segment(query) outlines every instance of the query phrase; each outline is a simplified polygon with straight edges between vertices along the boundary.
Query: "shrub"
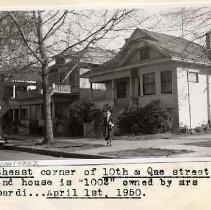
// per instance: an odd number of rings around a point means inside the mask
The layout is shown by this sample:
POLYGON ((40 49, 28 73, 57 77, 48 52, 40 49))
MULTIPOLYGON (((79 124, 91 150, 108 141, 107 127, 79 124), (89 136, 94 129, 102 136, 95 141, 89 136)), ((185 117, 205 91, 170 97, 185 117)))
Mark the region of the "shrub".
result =
POLYGON ((205 130, 205 132, 210 130, 210 127, 208 123, 203 123, 201 126, 203 130, 204 132, 205 130))
POLYGON ((200 126, 198 126, 194 128, 194 130, 196 133, 200 133, 204 132, 203 128, 200 126))
POLYGON ((210 129, 209 125, 205 123, 201 124, 201 125, 194 128, 194 131, 198 133, 201 133, 209 131, 210 129))
POLYGON ((82 102, 82 103, 71 106, 69 110, 70 115, 69 118, 69 132, 71 136, 81 136, 83 133, 83 123, 90 123, 90 122, 94 121, 95 125, 98 122, 100 122, 102 117, 102 114, 100 110, 94 108, 92 103, 82 102))
POLYGON ((178 133, 181 134, 189 134, 190 132, 190 130, 188 126, 183 124, 180 124, 179 128, 178 129, 178 133))
POLYGON ((117 124, 119 132, 122 134, 152 134, 164 132, 168 131, 171 129, 173 121, 173 117, 172 116, 166 108, 161 104, 159 100, 155 100, 157 101, 153 101, 145 106, 141 108, 140 107, 127 109, 119 116, 118 120, 118 124, 117 124))
POLYGON ((208 132, 210 129, 209 124, 205 123, 202 124, 192 129, 190 129, 187 125, 183 124, 180 124, 179 128, 178 129, 178 133, 181 134, 188 134, 201 133, 208 132))
POLYGON ((118 133, 121 134, 138 134, 140 130, 140 125, 138 123, 140 122, 139 118, 140 119, 142 113, 141 112, 141 108, 130 108, 126 110, 121 114, 119 115, 117 125, 118 129, 118 133))

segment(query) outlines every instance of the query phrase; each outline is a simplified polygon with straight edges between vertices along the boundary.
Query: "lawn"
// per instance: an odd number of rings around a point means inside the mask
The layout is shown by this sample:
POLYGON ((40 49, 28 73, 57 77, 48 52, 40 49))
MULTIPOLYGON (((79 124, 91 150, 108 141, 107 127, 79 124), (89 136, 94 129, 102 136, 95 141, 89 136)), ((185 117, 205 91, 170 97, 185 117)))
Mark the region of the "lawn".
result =
POLYGON ((161 139, 173 139, 178 136, 168 133, 161 133, 163 134, 159 134, 143 135, 130 135, 114 136, 111 138, 114 140, 121 140, 132 141, 136 141, 140 140, 142 141, 146 141, 150 139, 150 140, 154 139, 152 140, 161 139))
POLYGON ((99 154, 109 156, 113 156, 116 158, 126 158, 143 157, 169 157, 173 155, 182 154, 191 152, 193 151, 187 150, 174 150, 168 149, 150 148, 137 148, 139 149, 131 150, 126 150, 111 152, 107 152, 101 153, 99 154))
POLYGON ((106 147, 106 145, 96 144, 80 143, 72 142, 74 143, 70 142, 67 143, 67 142, 62 143, 64 142, 60 142, 56 141, 58 142, 53 143, 50 145, 42 145, 42 148, 46 148, 46 149, 48 148, 53 150, 54 149, 60 149, 64 151, 65 151, 66 148, 69 151, 75 151, 87 149, 92 149, 102 147, 106 147))
POLYGON ((52 143, 48 144, 41 144, 42 140, 42 139, 36 138, 32 139, 22 140, 10 140, 9 143, 15 146, 23 146, 36 148, 41 149, 56 150, 60 151, 64 151, 73 152, 86 149, 92 149, 102 147, 106 147, 106 145, 91 143, 93 144, 79 142, 73 141, 75 142, 68 141, 64 141, 54 140, 52 143))
POLYGON ((189 145, 201 147, 211 147, 211 141, 201 141, 203 142, 200 141, 198 142, 194 142, 185 144, 185 145, 189 145))

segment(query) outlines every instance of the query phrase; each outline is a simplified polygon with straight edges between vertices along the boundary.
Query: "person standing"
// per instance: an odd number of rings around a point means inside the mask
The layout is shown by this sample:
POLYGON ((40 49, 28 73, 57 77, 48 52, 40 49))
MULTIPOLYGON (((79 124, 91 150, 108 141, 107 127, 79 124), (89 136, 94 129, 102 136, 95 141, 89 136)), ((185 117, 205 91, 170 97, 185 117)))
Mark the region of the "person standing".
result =
POLYGON ((111 146, 111 133, 112 129, 114 126, 114 125, 111 120, 111 113, 109 108, 108 111, 104 113, 104 119, 103 123, 104 129, 104 137, 106 142, 107 140, 107 146, 111 146))

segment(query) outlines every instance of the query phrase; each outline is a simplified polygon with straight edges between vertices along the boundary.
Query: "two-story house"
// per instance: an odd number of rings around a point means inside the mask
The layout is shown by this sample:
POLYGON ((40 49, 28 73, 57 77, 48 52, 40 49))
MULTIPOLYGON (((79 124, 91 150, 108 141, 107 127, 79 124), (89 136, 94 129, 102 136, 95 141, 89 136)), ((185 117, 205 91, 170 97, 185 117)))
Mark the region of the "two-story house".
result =
MULTIPOLYGON (((60 134, 68 134, 69 130, 70 107, 83 101, 91 102, 90 84, 88 79, 79 77, 81 73, 87 72, 92 68, 104 62, 114 56, 114 52, 93 48, 89 48, 82 54, 68 52, 55 56, 55 63, 50 67, 49 74, 49 81, 51 89, 51 102, 52 118, 55 131, 60 134)), ((18 74, 14 74, 14 78, 8 82, 2 90, 4 97, 2 97, 2 107, 7 107, 2 110, 4 126, 11 128, 10 124, 18 124, 20 128, 26 130, 30 129, 31 133, 40 133, 44 125, 43 98, 40 73, 39 69, 35 69, 31 71, 22 72, 18 74), (8 101, 6 106, 5 105, 6 101, 8 101)), ((105 84, 96 84, 93 88, 92 95, 96 98, 103 98, 105 91, 105 84)))
POLYGON ((102 107, 104 103, 118 108, 122 108, 134 106, 143 106, 149 103, 153 100, 159 100, 174 114, 174 120, 176 125, 184 124, 192 128, 200 125, 204 123, 210 123, 211 116, 210 111, 211 96, 210 92, 211 74, 211 63, 206 54, 206 48, 200 45, 180 37, 171 36, 142 29, 136 29, 126 41, 124 45, 115 57, 106 62, 89 72, 82 75, 82 77, 89 78, 90 84, 99 83, 104 83, 106 87, 106 91, 104 101, 95 101, 96 106, 102 107))

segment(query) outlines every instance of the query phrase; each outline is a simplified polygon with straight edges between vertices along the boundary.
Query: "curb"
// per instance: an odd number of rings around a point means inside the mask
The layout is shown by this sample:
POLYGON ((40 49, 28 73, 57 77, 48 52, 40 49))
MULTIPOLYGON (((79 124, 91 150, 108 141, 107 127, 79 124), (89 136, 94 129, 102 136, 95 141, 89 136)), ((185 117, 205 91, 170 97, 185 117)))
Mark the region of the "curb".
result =
POLYGON ((95 155, 85 154, 73 153, 58 151, 54 150, 50 150, 37 148, 33 148, 22 146, 9 145, 5 145, 4 148, 4 149, 20 151, 25 152, 33 153, 38 154, 51 156, 58 157, 70 158, 87 159, 111 159, 115 158, 113 156, 95 155))

